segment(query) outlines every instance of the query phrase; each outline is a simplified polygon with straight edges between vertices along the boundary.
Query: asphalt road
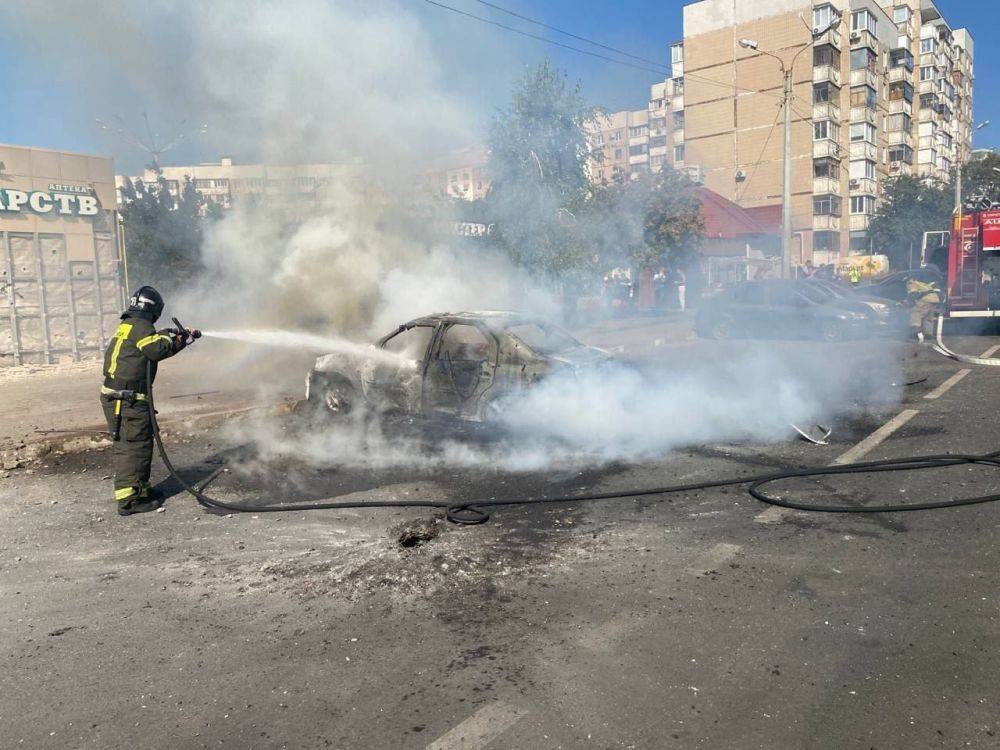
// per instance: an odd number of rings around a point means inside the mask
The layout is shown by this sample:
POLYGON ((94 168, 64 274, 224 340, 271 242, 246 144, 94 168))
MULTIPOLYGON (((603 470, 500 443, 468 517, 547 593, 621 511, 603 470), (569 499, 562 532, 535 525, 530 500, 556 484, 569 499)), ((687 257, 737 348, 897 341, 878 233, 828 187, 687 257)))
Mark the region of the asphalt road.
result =
MULTIPOLYGON (((769 510, 738 489, 658 498, 499 509, 485 526, 458 528, 416 509, 210 516, 179 494, 160 513, 120 520, 108 499, 107 455, 51 456, 44 466, 14 472, 0 483, 0 731, 4 747, 293 748, 897 748, 1000 746, 998 508, 988 505, 921 514, 836 516, 769 510)), ((960 366, 923 349, 886 343, 826 346, 801 342, 773 344, 805 363, 837 363, 858 386, 837 413, 831 445, 813 446, 801 441, 722 441, 686 447, 656 459, 524 474, 438 463, 316 469, 280 459, 245 465, 228 448, 242 427, 172 441, 171 448, 190 479, 203 476, 226 460, 236 467, 211 486, 222 497, 406 497, 464 499, 619 489, 859 458, 1000 450, 1000 371, 960 366), (878 348, 890 347, 890 368, 873 370, 878 348)), ((967 468, 786 484, 799 498, 864 503, 986 494, 1000 485, 989 469, 967 468)), ((689 342, 665 347, 640 330, 619 345, 645 366, 724 361, 752 343, 689 342)), ((954 348, 979 355, 1000 339, 953 340, 954 348)), ((460 432, 451 438, 480 441, 482 436, 460 432)))

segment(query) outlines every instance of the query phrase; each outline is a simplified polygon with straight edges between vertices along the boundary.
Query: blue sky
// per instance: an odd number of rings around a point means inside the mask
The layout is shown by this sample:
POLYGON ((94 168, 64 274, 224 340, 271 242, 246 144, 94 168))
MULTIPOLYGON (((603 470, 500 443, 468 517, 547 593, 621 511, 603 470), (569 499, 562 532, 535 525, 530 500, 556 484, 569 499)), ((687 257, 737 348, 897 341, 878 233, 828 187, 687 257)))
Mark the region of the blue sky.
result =
MULTIPOLYGON (((143 162, 138 153, 100 131, 93 119, 118 114, 135 121, 141 111, 154 106, 134 78, 119 74, 126 61, 107 59, 77 38, 72 28, 41 35, 40 16, 0 10, 0 65, 5 72, 4 113, 0 120, 0 142, 113 154, 123 168, 132 169, 143 162)), ((433 43, 444 84, 459 95, 473 114, 473 121, 481 131, 496 108, 507 100, 511 85, 525 68, 547 56, 581 83, 588 100, 610 109, 642 106, 657 75, 619 66, 525 38, 460 17, 419 0, 393 0, 418 18, 433 43)), ((496 0, 496 4, 646 58, 667 62, 667 45, 682 36, 682 0, 496 0)), ((976 147, 1000 145, 1000 106, 998 86, 1000 51, 989 39, 989 30, 1000 28, 1000 2, 989 0, 935 0, 954 28, 968 26, 976 39, 976 120, 993 119, 996 124, 978 133, 976 147)), ((471 0, 441 0, 451 5, 575 45, 582 43, 525 24, 471 0)), ((175 151, 171 160, 185 162, 217 159, 219 144, 197 139, 175 151)), ((167 28, 156 33, 178 35, 177 54, 183 54, 183 31, 167 28)), ((164 121, 187 113, 161 113, 164 121)), ((334 2, 383 2, 379 0, 330 0, 334 2)), ((473 132, 470 140, 483 136, 473 132)))

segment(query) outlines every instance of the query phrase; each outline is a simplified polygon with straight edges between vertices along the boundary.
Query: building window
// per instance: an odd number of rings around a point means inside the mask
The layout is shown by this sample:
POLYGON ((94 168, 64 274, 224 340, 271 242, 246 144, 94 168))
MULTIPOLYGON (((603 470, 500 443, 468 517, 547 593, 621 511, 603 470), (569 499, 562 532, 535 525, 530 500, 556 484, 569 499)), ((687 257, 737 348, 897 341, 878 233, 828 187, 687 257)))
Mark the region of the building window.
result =
POLYGON ((922 66, 920 69, 920 81, 934 80, 936 73, 936 68, 933 66, 922 66))
POLYGON ((814 104, 826 103, 831 101, 835 103, 839 101, 840 95, 840 89, 830 82, 825 82, 814 85, 813 98, 814 104))
POLYGON ((914 96, 914 90, 912 84, 904 81, 900 81, 890 84, 889 91, 889 100, 894 101, 903 100, 912 103, 914 96))
POLYGON ((614 159, 617 160, 621 160, 623 157, 623 150, 619 148, 614 150, 614 159))
POLYGON ((875 52, 866 47, 851 50, 851 70, 868 70, 873 73, 877 73, 877 62, 878 58, 875 52))
POLYGON ((673 125, 674 129, 679 130, 684 128, 685 122, 685 115, 684 111, 673 112, 673 125))
POLYGON ((890 67, 894 68, 898 68, 902 67, 911 72, 914 70, 914 58, 909 49, 895 49, 890 52, 890 67))
POLYGON ((682 63, 684 58, 683 51, 683 44, 678 43, 678 44, 671 45, 671 60, 672 64, 682 63))
POLYGON ((815 216, 840 216, 842 212, 842 205, 840 197, 833 195, 823 195, 814 197, 813 202, 813 212, 815 216))
POLYGON ((921 54, 929 54, 935 52, 937 45, 937 41, 934 37, 922 39, 920 47, 921 54))
POLYGON ((816 232, 814 235, 814 241, 813 245, 814 251, 831 252, 839 250, 839 233, 835 232, 816 232))
POLYGON ((866 107, 874 110, 877 105, 877 94, 874 88, 867 86, 856 87, 851 89, 851 107, 866 107))
POLYGON ((647 153, 647 148, 646 144, 637 144, 639 145, 629 146, 629 156, 635 156, 642 155, 647 153))
POLYGON ((662 163, 663 157, 658 155, 650 156, 650 164, 651 168, 657 168, 661 167, 662 163))
POLYGON ((840 180, 840 165, 837 160, 828 158, 814 160, 814 178, 826 178, 836 180, 840 180))
POLYGON ((650 127, 651 133, 659 133, 665 131, 666 127, 666 117, 660 117, 658 118, 654 118, 650 120, 650 127))
POLYGON ((876 162, 869 160, 850 161, 850 179, 870 179, 874 180, 876 177, 876 162))
POLYGON ((650 138, 649 145, 652 148, 658 147, 662 147, 667 145, 667 138, 664 134, 660 136, 654 136, 650 138))
POLYGON ((213 187, 213 181, 209 179, 196 179, 194 182, 196 188, 201 189, 207 189, 213 187))
POLYGON ((640 126, 629 127, 629 137, 640 137, 648 134, 648 128, 645 124, 640 126))
POLYGON ((888 151, 888 158, 890 162, 901 162, 913 165, 913 149, 905 144, 899 144, 901 145, 891 146, 888 151))
POLYGON ((894 7, 893 19, 896 24, 905 24, 909 23, 912 13, 912 12, 909 6, 900 6, 895 8, 894 7))
POLYGON ((677 78, 673 79, 673 90, 675 96, 683 96, 685 88, 685 80, 682 76, 677 78))
POLYGON ((851 29, 854 32, 861 32, 866 31, 870 32, 873 36, 877 37, 877 19, 873 14, 866 10, 862 10, 853 13, 851 29))
POLYGON ((839 70, 841 62, 841 58, 840 51, 831 45, 826 44, 818 46, 814 50, 814 67, 830 66, 839 70))
POLYGON ((867 123, 855 123, 850 125, 850 138, 851 142, 867 142, 875 146, 877 138, 877 131, 874 125, 867 123))
POLYGON ((828 120, 822 120, 814 123, 814 140, 818 141, 825 139, 839 140, 839 127, 835 122, 828 120))
POLYGON ((679 144, 674 147, 674 159, 675 163, 681 163, 685 161, 685 144, 679 144))
POLYGON ((813 8, 813 30, 824 31, 834 23, 834 21, 839 21, 839 16, 831 5, 828 4, 813 8))
POLYGON ((850 200, 850 206, 851 214, 857 215, 861 214, 870 215, 875 213, 875 197, 867 195, 860 196, 852 196, 850 200))
POLYGON ((610 135, 609 140, 612 142, 619 142, 622 138, 622 130, 614 130, 610 135))

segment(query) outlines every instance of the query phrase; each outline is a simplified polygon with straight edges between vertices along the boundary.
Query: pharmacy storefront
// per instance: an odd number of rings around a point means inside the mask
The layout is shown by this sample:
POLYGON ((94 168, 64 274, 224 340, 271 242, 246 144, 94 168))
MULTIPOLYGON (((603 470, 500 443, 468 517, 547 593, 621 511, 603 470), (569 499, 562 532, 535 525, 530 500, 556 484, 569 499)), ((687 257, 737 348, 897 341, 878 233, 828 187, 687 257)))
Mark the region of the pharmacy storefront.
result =
POLYGON ((0 298, 8 308, 0 312, 0 367, 49 363, 99 356, 116 326, 124 298, 120 265, 120 240, 116 209, 113 161, 109 158, 0 144, 0 298))

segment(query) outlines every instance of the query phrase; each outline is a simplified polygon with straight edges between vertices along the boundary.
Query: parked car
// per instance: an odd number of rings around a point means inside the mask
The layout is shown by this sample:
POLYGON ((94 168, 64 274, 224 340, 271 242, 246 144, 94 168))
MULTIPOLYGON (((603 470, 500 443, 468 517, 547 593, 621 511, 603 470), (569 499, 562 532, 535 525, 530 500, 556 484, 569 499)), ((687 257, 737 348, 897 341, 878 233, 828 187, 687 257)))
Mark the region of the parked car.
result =
POLYGON ((935 265, 929 265, 917 269, 905 270, 892 273, 870 284, 856 288, 866 294, 879 298, 902 302, 907 299, 907 282, 912 279, 926 283, 935 283, 942 292, 945 290, 946 282, 945 277, 935 265))
POLYGON ((746 282, 705 301, 700 308, 696 320, 696 331, 700 336, 721 339, 736 337, 803 338, 820 338, 827 341, 839 341, 870 336, 874 327, 869 314, 857 310, 847 309, 833 298, 831 293, 803 281, 793 280, 766 280, 746 282))
POLYGON ((805 283, 831 296, 834 304, 846 309, 864 313, 871 319, 877 333, 889 333, 906 331, 907 325, 907 312, 900 303, 864 293, 864 288, 855 288, 836 281, 813 278, 805 279, 805 283))
POLYGON ((565 330, 541 318, 510 312, 439 313, 406 322, 362 352, 340 352, 319 357, 306 379, 306 402, 323 413, 344 414, 361 407, 426 416, 442 416, 473 421, 487 421, 499 414, 506 400, 556 371, 594 367, 610 359, 605 351, 582 344, 565 330))

